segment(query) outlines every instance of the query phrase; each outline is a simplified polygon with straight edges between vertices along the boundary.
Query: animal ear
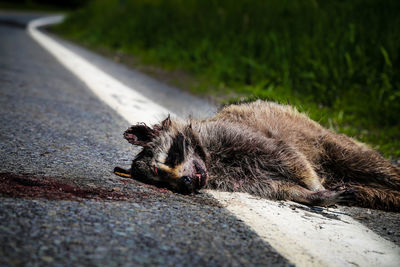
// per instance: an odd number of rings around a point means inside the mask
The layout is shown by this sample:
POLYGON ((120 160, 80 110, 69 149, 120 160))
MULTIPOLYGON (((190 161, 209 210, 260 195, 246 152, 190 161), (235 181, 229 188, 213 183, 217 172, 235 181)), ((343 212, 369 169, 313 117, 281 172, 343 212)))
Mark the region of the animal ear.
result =
POLYGON ((154 137, 157 136, 157 132, 151 128, 144 124, 138 124, 133 126, 132 126, 124 132, 124 138, 130 143, 134 145, 142 146, 146 146, 149 142, 151 142, 154 137))
POLYGON ((172 123, 170 117, 170 115, 167 115, 169 116, 165 119, 159 124, 153 125, 153 127, 154 131, 158 134, 161 131, 168 131, 172 123))
POLYGON ((170 128, 171 124, 170 113, 167 118, 161 122, 161 130, 167 131, 170 128))

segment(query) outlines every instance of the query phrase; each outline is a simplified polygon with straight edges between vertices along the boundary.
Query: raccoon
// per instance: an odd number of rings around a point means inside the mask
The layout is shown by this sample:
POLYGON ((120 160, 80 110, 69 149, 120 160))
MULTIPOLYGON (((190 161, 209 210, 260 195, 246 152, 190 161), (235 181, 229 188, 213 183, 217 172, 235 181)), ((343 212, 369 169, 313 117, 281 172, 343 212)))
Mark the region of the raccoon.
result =
POLYGON ((143 148, 133 161, 129 170, 116 167, 113 173, 125 177, 131 177, 169 187, 179 193, 188 194, 194 193, 203 188, 235 192, 246 192, 260 197, 277 200, 290 200, 308 205, 327 206, 338 204, 351 205, 393 211, 400 211, 400 168, 387 160, 368 146, 342 134, 338 134, 325 128, 291 106, 259 100, 255 102, 226 106, 213 117, 203 120, 173 120, 169 117, 152 127, 142 124, 132 126, 124 132, 124 137, 129 143, 143 148))

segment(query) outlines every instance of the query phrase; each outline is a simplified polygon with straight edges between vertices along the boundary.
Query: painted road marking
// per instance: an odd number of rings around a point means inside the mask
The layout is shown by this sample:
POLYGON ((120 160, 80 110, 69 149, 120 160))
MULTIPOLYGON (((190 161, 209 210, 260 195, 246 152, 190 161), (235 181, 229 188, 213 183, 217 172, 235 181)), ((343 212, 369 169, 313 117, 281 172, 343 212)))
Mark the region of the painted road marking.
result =
MULTIPOLYGON (((331 210, 325 210, 326 213, 336 216, 337 219, 328 218, 316 213, 311 213, 299 208, 295 209, 290 208, 288 202, 282 203, 255 198, 249 195, 240 193, 229 193, 206 190, 209 194, 218 200, 232 213, 248 225, 264 240, 276 249, 279 253, 298 266, 398 266, 400 259, 400 248, 393 243, 382 238, 350 217, 331 210)), ((130 123, 141 122, 154 123, 170 112, 113 78, 63 46, 53 39, 39 31, 38 27, 62 21, 62 16, 43 18, 30 22, 28 28, 29 34, 60 61, 63 65, 78 77, 102 100, 115 110, 130 123)))
POLYGON ((290 201, 285 203, 257 198, 248 194, 219 192, 208 190, 206 192, 219 200, 224 206, 228 210, 256 231, 259 236, 273 247, 283 256, 298 266, 399 266, 400 258, 400 248, 393 243, 382 238, 350 217, 332 209, 324 209, 325 216, 320 214, 306 211, 298 207, 304 206, 297 203, 292 203, 295 208, 290 208, 290 201))
POLYGON ((132 124, 140 122, 145 122, 151 124, 157 123, 161 118, 165 118, 169 114, 174 115, 163 107, 155 103, 141 94, 123 84, 103 71, 96 67, 86 60, 69 50, 52 38, 39 31, 38 27, 61 22, 64 16, 52 16, 37 19, 32 21, 28 24, 28 32, 39 44, 47 50, 64 66, 81 80, 104 102, 119 113, 122 117, 132 124))

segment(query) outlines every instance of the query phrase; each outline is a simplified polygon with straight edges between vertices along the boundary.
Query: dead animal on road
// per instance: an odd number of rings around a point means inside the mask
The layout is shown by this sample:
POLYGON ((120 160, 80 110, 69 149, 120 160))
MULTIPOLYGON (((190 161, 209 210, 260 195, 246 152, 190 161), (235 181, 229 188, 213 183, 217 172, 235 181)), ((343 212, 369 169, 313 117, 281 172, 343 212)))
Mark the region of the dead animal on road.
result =
POLYGON ((185 194, 196 192, 202 188, 226 191, 246 192, 261 197, 278 200, 290 200, 309 205, 329 206, 338 203, 400 212, 400 168, 394 165, 368 146, 346 136, 330 131, 292 107, 259 100, 255 102, 226 106, 213 117, 203 120, 173 120, 168 117, 159 124, 149 127, 144 124, 136 124, 125 131, 124 136, 132 145, 144 147, 133 161, 129 171, 116 167, 114 171, 117 175, 165 184, 176 191, 185 194))

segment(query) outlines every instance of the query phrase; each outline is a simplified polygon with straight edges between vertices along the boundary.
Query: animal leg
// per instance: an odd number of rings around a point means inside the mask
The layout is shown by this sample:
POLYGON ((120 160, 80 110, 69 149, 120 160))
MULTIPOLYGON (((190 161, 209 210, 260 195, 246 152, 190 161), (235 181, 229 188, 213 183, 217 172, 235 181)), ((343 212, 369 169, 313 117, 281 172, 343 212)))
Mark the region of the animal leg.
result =
POLYGON ((344 203, 350 203, 354 201, 354 194, 350 191, 341 189, 337 190, 324 190, 316 192, 307 189, 298 185, 289 185, 280 189, 284 191, 285 199, 290 200, 300 203, 313 206, 325 206, 323 207, 331 206, 335 204, 344 203))
POLYGON ((323 145, 326 155, 324 169, 332 173, 333 178, 326 182, 331 187, 341 184, 353 191, 355 195, 355 201, 353 204, 364 207, 375 208, 393 211, 400 211, 400 168, 388 161, 375 151, 345 136, 329 136, 324 139, 323 145))
POLYGON ((354 192, 355 199, 354 204, 363 207, 380 209, 389 211, 400 212, 400 191, 397 191, 386 188, 379 185, 365 185, 357 183, 350 183, 345 186, 354 192))
MULTIPOLYGON (((302 186, 307 189, 314 192, 325 190, 320 178, 304 154, 285 142, 274 139, 260 138, 258 143, 249 148, 248 146, 239 147, 235 144, 230 145, 229 142, 226 146, 233 149, 223 150, 223 154, 219 151, 214 153, 214 157, 211 161, 227 164, 227 167, 221 169, 221 164, 210 164, 209 173, 213 175, 210 178, 208 187, 218 189, 232 191, 242 191, 249 192, 263 196, 269 196, 268 189, 263 189, 263 183, 284 181, 302 186)), ((248 142, 247 137, 242 137, 247 139, 243 142, 248 142)))
POLYGON ((300 152, 296 149, 284 143, 280 143, 277 147, 278 154, 276 158, 278 162, 274 163, 279 165, 281 169, 281 174, 287 177, 290 177, 292 181, 296 182, 310 190, 316 192, 325 190, 320 178, 314 169, 312 165, 308 160, 305 155, 300 152))
POLYGON ((384 158, 378 153, 365 145, 357 142, 345 136, 339 135, 341 136, 329 136, 324 139, 323 144, 326 155, 325 166, 334 176, 339 181, 332 181, 333 184, 341 181, 348 182, 355 182, 363 184, 377 184, 389 188, 393 190, 400 191, 400 168, 396 166, 384 158))

